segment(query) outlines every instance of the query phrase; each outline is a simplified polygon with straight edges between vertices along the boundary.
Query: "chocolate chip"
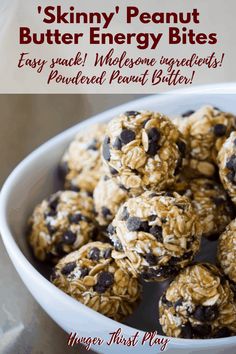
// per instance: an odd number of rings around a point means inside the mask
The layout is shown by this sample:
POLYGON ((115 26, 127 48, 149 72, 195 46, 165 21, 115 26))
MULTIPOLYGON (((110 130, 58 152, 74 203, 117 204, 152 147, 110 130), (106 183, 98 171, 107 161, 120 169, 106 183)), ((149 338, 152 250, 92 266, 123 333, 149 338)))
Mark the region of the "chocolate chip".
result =
POLYGON ((114 234, 116 230, 114 226, 111 224, 109 224, 107 228, 107 232, 111 235, 113 235, 114 234))
POLYGON ((205 320, 205 310, 203 306, 199 305, 200 306, 197 306, 193 314, 193 317, 198 320, 204 322, 205 320))
POLYGON ((87 150, 95 150, 95 152, 98 148, 98 143, 97 139, 94 139, 87 148, 87 150))
POLYGON ((118 171, 112 167, 110 165, 109 167, 110 172, 113 176, 114 175, 118 174, 118 171))
POLYGON ((187 111, 182 114, 182 117, 189 117, 191 115, 195 113, 195 111, 193 110, 189 110, 187 111))
POLYGON ((149 231, 157 240, 158 242, 163 243, 162 228, 160 226, 156 225, 154 226, 152 226, 149 231))
POLYGON ((59 197, 57 196, 51 196, 49 199, 48 204, 50 209, 54 211, 55 211, 59 202, 59 197))
POLYGON ((77 237, 75 233, 69 230, 68 230, 63 234, 62 238, 62 242, 65 244, 71 245, 72 244, 75 242, 77 237))
POLYGON ((127 207, 123 207, 123 209, 121 213, 121 219, 122 221, 126 221, 129 217, 129 213, 127 209, 127 207))
POLYGON ((126 224, 127 224, 127 227, 129 231, 138 231, 141 225, 141 221, 140 218, 136 217, 129 217, 126 224))
POLYGON ((123 114, 129 117, 130 116, 136 116, 141 113, 137 111, 127 111, 123 114))
POLYGON ((81 268, 80 269, 80 278, 83 278, 89 274, 89 268, 85 267, 81 268))
POLYGON ((218 317, 219 313, 218 306, 216 305, 212 305, 214 306, 206 306, 205 309, 205 316, 208 321, 213 321, 218 317))
POLYGON ((77 224, 81 221, 84 221, 86 218, 80 213, 75 213, 77 214, 70 215, 69 218, 70 223, 73 223, 77 224))
POLYGON ((119 240, 115 240, 114 242, 113 240, 113 245, 115 250, 119 252, 122 252, 123 251, 123 247, 120 241, 119 240))
POLYGON ((183 305, 183 299, 181 298, 177 300, 174 304, 174 308, 176 309, 178 307, 183 305))
POLYGON ((227 130, 227 127, 225 125, 221 124, 216 124, 214 127, 214 135, 218 137, 220 137, 224 136, 227 130))
POLYGON ((103 255, 105 259, 107 259, 111 258, 112 248, 108 248, 104 251, 104 255, 103 255))
POLYGON ((151 253, 146 254, 145 257, 146 261, 148 262, 150 266, 153 266, 157 264, 157 257, 150 252, 151 253))
POLYGON ((193 330, 195 336, 203 338, 205 337, 209 337, 211 333, 211 326, 207 324, 200 324, 192 326, 192 330, 193 330))
POLYGON ((93 287, 94 291, 95 291, 100 294, 104 293, 107 289, 107 288, 101 285, 97 284, 93 287))
POLYGON ((108 207, 103 206, 101 210, 102 212, 103 217, 106 218, 109 216, 111 216, 111 212, 110 209, 106 208, 108 207))
POLYGON ((150 129, 147 132, 147 133, 149 140, 154 141, 152 142, 157 142, 159 141, 161 136, 160 131, 156 128, 154 127, 150 129))
POLYGON ((110 153, 110 148, 109 144, 110 142, 110 138, 107 136, 105 136, 103 143, 102 150, 103 156, 106 161, 110 161, 111 156, 110 153))
POLYGON ((230 330, 226 327, 223 327, 219 329, 214 335, 215 338, 222 338, 231 336, 231 334, 230 330))
POLYGON ((186 153, 186 146, 185 142, 184 142, 180 140, 176 142, 177 145, 179 150, 182 157, 184 157, 186 153))
POLYGON ((168 307, 172 307, 173 305, 173 303, 171 301, 167 300, 166 295, 167 294, 164 294, 161 299, 162 304, 166 305, 168 307))
POLYGON ((148 232, 149 232, 149 225, 147 221, 142 221, 140 226, 139 231, 148 232))
POLYGON ((174 276, 178 271, 178 269, 177 268, 173 266, 167 265, 168 266, 163 266, 159 268, 157 274, 162 277, 167 278, 174 276))
POLYGON ((124 129, 120 134, 120 140, 121 140, 124 145, 125 143, 125 145, 129 143, 135 139, 135 132, 129 129, 124 129))
POLYGON ((103 271, 105 272, 98 273, 97 283, 94 287, 94 290, 99 293, 103 293, 104 292, 112 285, 113 285, 114 281, 114 276, 112 273, 103 271))
POLYGON ((122 143, 119 137, 116 137, 116 138, 114 142, 113 147, 118 150, 121 150, 122 146, 122 143))
POLYGON ((88 255, 88 258, 92 260, 97 261, 100 259, 100 250, 96 247, 95 247, 91 249, 88 255))
POLYGON ((160 147, 158 144, 158 143, 160 139, 161 135, 158 129, 154 127, 147 131, 147 133, 149 141, 148 151, 147 152, 150 156, 154 156, 156 154, 160 147))
POLYGON ((177 269, 175 267, 167 266, 162 266, 157 269, 149 268, 145 268, 144 266, 144 270, 142 274, 141 275, 142 279, 150 281, 154 281, 161 278, 161 277, 168 278, 171 276, 173 276, 177 273, 177 269))
POLYGON ((181 337, 187 339, 191 339, 193 338, 193 334, 191 325, 188 321, 185 325, 181 326, 181 337))
POLYGON ((228 160, 226 163, 226 168, 228 168, 228 169, 233 171, 236 172, 236 156, 234 153, 228 160))
POLYGON ((144 280, 149 281, 157 279, 159 277, 156 271, 157 270, 155 270, 151 268, 152 269, 145 269, 141 274, 141 278, 144 280))
POLYGON ((76 262, 72 262, 68 263, 61 269, 61 273, 64 275, 68 275, 69 274, 74 270, 76 266, 76 262))
POLYGON ((156 143, 149 143, 149 145, 147 153, 151 156, 155 156, 159 148, 158 144, 157 146, 156 143))
POLYGON ((193 317, 198 320, 202 322, 206 322, 215 320, 217 318, 218 314, 218 309, 216 305, 210 306, 204 306, 201 305, 197 306, 193 314, 193 317))
POLYGON ((167 223, 167 219, 165 218, 161 218, 161 222, 164 224, 167 223))
POLYGON ((50 235, 54 234, 56 232, 57 228, 50 223, 47 223, 46 225, 50 235))

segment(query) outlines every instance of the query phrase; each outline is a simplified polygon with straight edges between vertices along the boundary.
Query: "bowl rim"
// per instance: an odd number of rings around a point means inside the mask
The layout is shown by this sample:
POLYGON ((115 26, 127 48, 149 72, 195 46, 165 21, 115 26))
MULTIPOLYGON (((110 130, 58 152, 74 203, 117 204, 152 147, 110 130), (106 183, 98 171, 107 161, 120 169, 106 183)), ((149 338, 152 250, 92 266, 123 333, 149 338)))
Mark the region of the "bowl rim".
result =
MULTIPOLYGON (((130 109, 131 105, 135 106, 144 104, 153 103, 158 96, 158 102, 168 100, 169 94, 209 94, 236 94, 236 83, 222 83, 224 84, 205 85, 195 86, 191 88, 170 91, 160 95, 150 95, 130 101, 93 116, 69 128, 42 144, 22 160, 14 169, 6 180, 2 188, 0 195, 0 231, 3 242, 12 261, 16 258, 21 270, 16 269, 18 273, 29 273, 36 278, 40 287, 44 288, 58 296, 61 302, 66 302, 68 305, 75 306, 83 311, 87 311, 95 320, 105 324, 113 326, 117 323, 124 333, 132 334, 137 329, 142 336, 146 332, 122 323, 113 320, 103 315, 84 305, 73 298, 66 294, 51 283, 30 263, 17 244, 11 231, 7 219, 7 206, 8 200, 11 194, 11 190, 16 180, 21 178, 21 171, 30 166, 32 161, 59 142, 60 140, 64 140, 75 134, 79 128, 85 128, 96 122, 105 122, 110 117, 115 115, 120 112, 130 109)), ((168 338, 171 344, 178 348, 185 347, 191 347, 194 343, 198 348, 213 347, 224 345, 229 346, 236 343, 236 336, 222 338, 208 339, 188 339, 163 336, 158 334, 159 337, 168 338)))

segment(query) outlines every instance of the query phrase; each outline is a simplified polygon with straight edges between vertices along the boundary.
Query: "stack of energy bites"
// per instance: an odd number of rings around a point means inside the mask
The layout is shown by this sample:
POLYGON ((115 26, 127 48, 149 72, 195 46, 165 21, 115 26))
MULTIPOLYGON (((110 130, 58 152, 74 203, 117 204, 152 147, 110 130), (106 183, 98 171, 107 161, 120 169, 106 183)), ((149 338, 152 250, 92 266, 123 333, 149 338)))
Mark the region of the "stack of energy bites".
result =
POLYGON ((195 112, 191 111, 171 120, 163 114, 146 111, 128 111, 113 119, 106 125, 97 125, 85 132, 80 132, 71 143, 61 160, 60 169, 65 189, 52 195, 37 206, 30 219, 30 229, 28 240, 37 259, 54 264, 51 281, 66 293, 97 311, 116 320, 122 320, 133 312, 140 300, 142 284, 170 280, 169 285, 159 300, 159 321, 165 334, 172 337, 193 338, 218 338, 236 334, 236 226, 234 205, 236 198, 236 116, 206 105, 195 112), (215 241, 218 237, 217 266, 207 263, 194 263, 194 257, 199 251, 202 236, 215 241))

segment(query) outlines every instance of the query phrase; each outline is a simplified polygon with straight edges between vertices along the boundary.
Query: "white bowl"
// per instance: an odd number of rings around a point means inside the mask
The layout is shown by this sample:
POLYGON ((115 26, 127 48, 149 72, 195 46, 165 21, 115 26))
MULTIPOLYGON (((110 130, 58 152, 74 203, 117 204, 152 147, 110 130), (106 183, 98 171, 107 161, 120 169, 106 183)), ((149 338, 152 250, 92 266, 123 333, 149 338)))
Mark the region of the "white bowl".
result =
MULTIPOLYGON (((2 189, 0 199, 0 229, 5 246, 12 261, 21 278, 36 300, 56 323, 68 333, 75 332, 80 336, 100 337, 106 340, 111 333, 120 327, 125 338, 135 334, 138 328, 141 339, 145 330, 155 329, 155 323, 150 324, 149 317, 157 307, 152 285, 147 285, 148 296, 144 297, 145 303, 134 316, 129 319, 126 324, 120 324, 96 312, 73 299, 51 284, 44 275, 47 270, 38 264, 32 257, 27 245, 24 234, 26 221, 36 203, 58 189, 57 166, 63 152, 70 141, 79 130, 87 131, 92 123, 108 121, 115 115, 124 111, 136 109, 148 109, 162 112, 171 115, 179 114, 189 109, 194 109, 204 104, 211 104, 225 110, 236 113, 236 84, 226 84, 222 85, 198 87, 190 90, 179 90, 175 93, 158 96, 150 96, 128 103, 105 112, 83 122, 60 134, 41 146, 18 165, 6 181, 2 189)), ((200 340, 177 339, 172 338, 168 346, 167 353, 183 354, 190 353, 232 353, 236 351, 236 337, 218 339, 200 340)), ((96 351, 103 353, 149 353, 159 353, 159 346, 148 347, 148 343, 143 347, 140 340, 135 348, 120 345, 93 347, 96 351)))

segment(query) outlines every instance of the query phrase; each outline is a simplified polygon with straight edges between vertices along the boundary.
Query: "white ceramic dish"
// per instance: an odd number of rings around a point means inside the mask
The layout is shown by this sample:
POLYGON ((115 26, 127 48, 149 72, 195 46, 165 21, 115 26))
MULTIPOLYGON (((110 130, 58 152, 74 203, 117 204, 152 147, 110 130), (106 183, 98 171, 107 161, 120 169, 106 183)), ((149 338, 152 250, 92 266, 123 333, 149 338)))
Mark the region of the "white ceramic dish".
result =
MULTIPOLYGON (((190 90, 179 90, 173 93, 160 96, 149 96, 112 109, 87 120, 64 132, 44 144, 31 154, 19 164, 6 181, 2 189, 0 199, 0 229, 5 246, 12 261, 17 271, 25 284, 36 300, 55 321, 61 327, 67 332, 77 332, 79 336, 101 337, 105 340, 109 338, 109 333, 121 328, 124 336, 129 337, 139 330, 140 338, 144 335, 144 331, 156 329, 155 323, 150 324, 149 317, 157 306, 155 302, 155 287, 147 285, 144 307, 128 320, 126 325, 118 323, 88 308, 62 292, 49 282, 43 274, 46 274, 46 269, 33 260, 27 246, 24 234, 26 220, 35 204, 58 188, 58 183, 56 171, 58 162, 64 150, 77 131, 82 130, 86 131, 93 122, 104 122, 121 112, 136 109, 147 109, 159 111, 171 115, 179 114, 189 109, 194 109, 203 104, 211 104, 219 107, 223 110, 227 110, 236 113, 236 84, 222 84, 224 85, 198 87, 190 90)), ((171 339, 167 350, 167 354, 209 353, 207 354, 236 353, 236 337, 205 340, 171 339)), ((159 353, 159 346, 148 347, 148 343, 143 347, 140 340, 135 348, 119 345, 95 347, 94 349, 101 353, 159 353)))

